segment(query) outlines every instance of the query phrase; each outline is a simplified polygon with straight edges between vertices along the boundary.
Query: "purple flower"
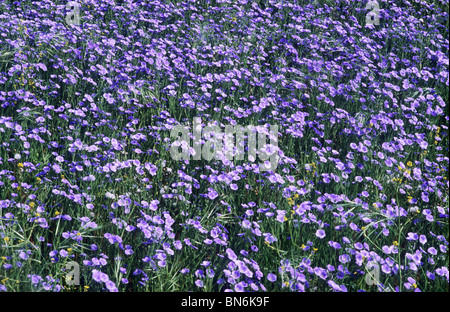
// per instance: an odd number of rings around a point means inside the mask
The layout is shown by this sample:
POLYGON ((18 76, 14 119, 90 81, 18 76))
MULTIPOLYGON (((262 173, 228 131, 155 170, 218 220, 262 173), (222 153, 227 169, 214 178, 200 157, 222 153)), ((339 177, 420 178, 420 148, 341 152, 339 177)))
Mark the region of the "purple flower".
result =
POLYGON ((151 210, 156 211, 158 208, 159 201, 157 200, 152 200, 149 207, 151 210))
POLYGON ((234 288, 236 292, 243 292, 245 291, 245 287, 249 285, 246 282, 242 281, 241 282, 237 283, 234 288))
POLYGON ((105 93, 103 96, 107 101, 110 104, 114 104, 115 102, 115 100, 110 93, 105 93))
POLYGON ((429 247, 431 248, 427 248, 429 249, 427 250, 429 254, 436 255, 437 255, 437 250, 433 247, 429 247))
POLYGON ((92 276, 95 281, 100 282, 105 282, 109 281, 109 279, 108 275, 102 272, 95 269, 92 272, 92 276))
POLYGON ((245 219, 242 223, 242 227, 246 228, 247 229, 251 228, 251 222, 249 220, 245 219))
POLYGON ((329 284, 333 289, 333 290, 337 291, 341 291, 341 289, 338 284, 337 284, 333 281, 332 280, 328 280, 327 284, 328 282, 328 286, 329 284))
POLYGON ((314 274, 321 278, 321 279, 325 280, 327 277, 327 270, 319 267, 315 267, 314 270, 314 274))
POLYGON ((321 239, 325 237, 325 231, 321 229, 320 229, 316 231, 315 235, 321 239))
POLYGON ((339 243, 331 241, 329 241, 328 244, 335 249, 340 249, 341 247, 341 245, 339 243))
POLYGON ((229 248, 227 248, 226 251, 227 255, 229 259, 235 261, 233 260, 237 260, 237 257, 233 250, 229 248))
POLYGON ((118 292, 118 290, 115 284, 115 283, 110 280, 109 280, 105 282, 105 284, 107 288, 110 292, 118 292))
POLYGON ((413 288, 417 287, 416 282, 412 277, 409 277, 407 278, 408 282, 404 283, 405 288, 407 289, 411 289, 411 287, 415 287, 413 288))
POLYGON ((417 240, 419 237, 419 235, 415 233, 409 232, 408 235, 409 236, 405 239, 410 240, 417 240))
POLYGON ((341 255, 339 257, 339 262, 344 263, 346 263, 350 261, 351 259, 349 255, 345 254, 341 255))
POLYGON ((432 272, 427 271, 427 273, 426 273, 428 278, 431 280, 434 280, 435 278, 435 274, 431 273, 432 272))
POLYGON ((207 196, 211 199, 215 199, 218 195, 218 193, 212 188, 208 188, 208 194, 207 196))
POLYGON ((382 271, 387 274, 389 274, 391 271, 391 269, 389 265, 385 264, 384 263, 381 267, 382 271))
POLYGON ((19 253, 19 257, 24 260, 28 259, 28 256, 26 252, 22 251, 19 253))
POLYGON ((275 282, 277 280, 277 276, 275 274, 271 273, 270 272, 267 276, 267 279, 271 282, 275 282))
POLYGON ((286 212, 285 210, 277 210, 277 215, 276 219, 278 222, 283 223, 285 220, 284 219, 286 212))
POLYGON ((427 241, 427 239, 425 235, 420 235, 419 240, 419 241, 422 245, 426 243, 427 241))
POLYGON ((201 288, 205 287, 204 286, 204 282, 202 280, 198 279, 195 281, 195 285, 201 288))
POLYGON ((195 276, 199 278, 204 277, 204 271, 199 269, 200 270, 196 270, 194 274, 195 276))

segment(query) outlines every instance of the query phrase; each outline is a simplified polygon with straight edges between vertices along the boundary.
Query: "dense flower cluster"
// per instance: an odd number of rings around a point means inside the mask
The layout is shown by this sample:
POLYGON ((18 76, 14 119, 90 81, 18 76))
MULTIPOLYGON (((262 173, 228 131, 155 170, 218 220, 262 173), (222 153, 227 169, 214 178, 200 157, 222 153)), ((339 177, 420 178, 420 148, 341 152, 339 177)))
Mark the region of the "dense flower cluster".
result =
POLYGON ((66 1, 0 1, 0 291, 96 291, 448 291, 449 273, 448 131, 449 115, 448 0, 380 1, 380 25, 366 24, 367 4, 358 0, 270 1, 231 0, 203 1, 80 0, 80 24, 67 25, 66 1), (258 160, 245 158, 228 162, 213 160, 175 160, 170 157, 172 127, 191 122, 196 117, 223 130, 228 125, 278 126, 278 164, 274 171, 259 171, 258 160), (79 286, 67 282, 68 263, 79 263, 79 286))

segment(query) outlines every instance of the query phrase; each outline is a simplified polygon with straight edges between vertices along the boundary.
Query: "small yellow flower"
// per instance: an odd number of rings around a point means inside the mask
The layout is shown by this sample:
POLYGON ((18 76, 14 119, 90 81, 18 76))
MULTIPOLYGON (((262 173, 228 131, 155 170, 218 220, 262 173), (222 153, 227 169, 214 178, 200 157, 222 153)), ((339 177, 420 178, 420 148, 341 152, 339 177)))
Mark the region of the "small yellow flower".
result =
POLYGON ((303 249, 303 251, 306 247, 303 243, 301 247, 303 249))
POLYGON ((55 216, 61 215, 60 214, 60 212, 59 211, 55 211, 55 216))
POLYGON ((417 288, 417 284, 415 282, 412 286, 415 288, 417 288))
POLYGON ((65 179, 65 176, 63 175, 61 175, 61 179, 65 179))
POLYGON ((25 167, 24 166, 23 163, 18 163, 18 167, 21 168, 25 167))
POLYGON ((37 177, 36 179, 39 184, 41 182, 41 178, 37 177))
POLYGON ((287 286, 289 286, 289 281, 286 281, 283 283, 287 286))
POLYGON ((412 165, 413 165, 411 161, 408 161, 407 164, 408 167, 412 167, 412 165))
POLYGON ((288 221, 288 219, 285 215, 284 217, 284 221, 288 221))
POLYGON ((73 249, 72 248, 68 248, 67 250, 69 253, 72 252, 73 249))
POLYGON ((30 202, 29 205, 32 209, 33 208, 35 207, 35 202, 30 202))
POLYGON ((393 244, 394 246, 398 246, 398 242, 396 241, 394 241, 393 244))
POLYGON ((318 249, 317 248, 313 248, 313 252, 312 250, 313 253, 317 251, 318 249))
POLYGON ((4 237, 4 240, 7 244, 10 240, 9 237, 4 237))
POLYGON ((85 287, 84 285, 84 289, 86 292, 89 288, 90 287, 86 285, 85 287))

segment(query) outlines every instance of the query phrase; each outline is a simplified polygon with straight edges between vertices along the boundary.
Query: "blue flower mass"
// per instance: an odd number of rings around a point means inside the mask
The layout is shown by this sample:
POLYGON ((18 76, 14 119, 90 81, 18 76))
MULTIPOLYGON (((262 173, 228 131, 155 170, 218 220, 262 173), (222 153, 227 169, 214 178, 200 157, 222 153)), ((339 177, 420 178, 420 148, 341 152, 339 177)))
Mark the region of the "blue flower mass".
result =
POLYGON ((370 1, 348 0, 197 0, 143 1, 139 0, 15 1, 0 0, 0 291, 99 292, 419 292, 449 292, 449 90, 449 0, 386 0, 370 1), (250 126, 239 144, 226 139, 227 130, 237 125, 250 126), (178 160, 170 156, 172 148, 189 156, 178 160), (171 136, 171 129, 181 129, 182 142, 171 136), (206 159, 202 150, 215 151, 214 157, 206 159), (201 134, 194 120, 201 120, 201 134))

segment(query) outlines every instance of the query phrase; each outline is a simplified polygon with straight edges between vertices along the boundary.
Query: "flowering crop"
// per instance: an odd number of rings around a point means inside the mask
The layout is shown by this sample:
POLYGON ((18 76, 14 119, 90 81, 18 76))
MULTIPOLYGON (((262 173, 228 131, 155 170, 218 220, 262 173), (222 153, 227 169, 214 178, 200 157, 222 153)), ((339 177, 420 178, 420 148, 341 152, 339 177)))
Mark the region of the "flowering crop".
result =
POLYGON ((291 0, 151 1, 0 1, 0 291, 237 291, 349 292, 366 291, 449 291, 449 228, 448 133, 449 117, 448 0, 422 1, 291 0), (240 136, 239 155, 210 157, 212 145, 217 149, 237 125, 258 131, 258 153, 250 130, 240 136), (207 133, 182 125, 197 120, 216 129, 215 142, 208 139, 207 133), (179 148, 190 151, 193 157, 172 157, 179 148), (183 142, 176 142, 171 132, 181 131, 183 142))

